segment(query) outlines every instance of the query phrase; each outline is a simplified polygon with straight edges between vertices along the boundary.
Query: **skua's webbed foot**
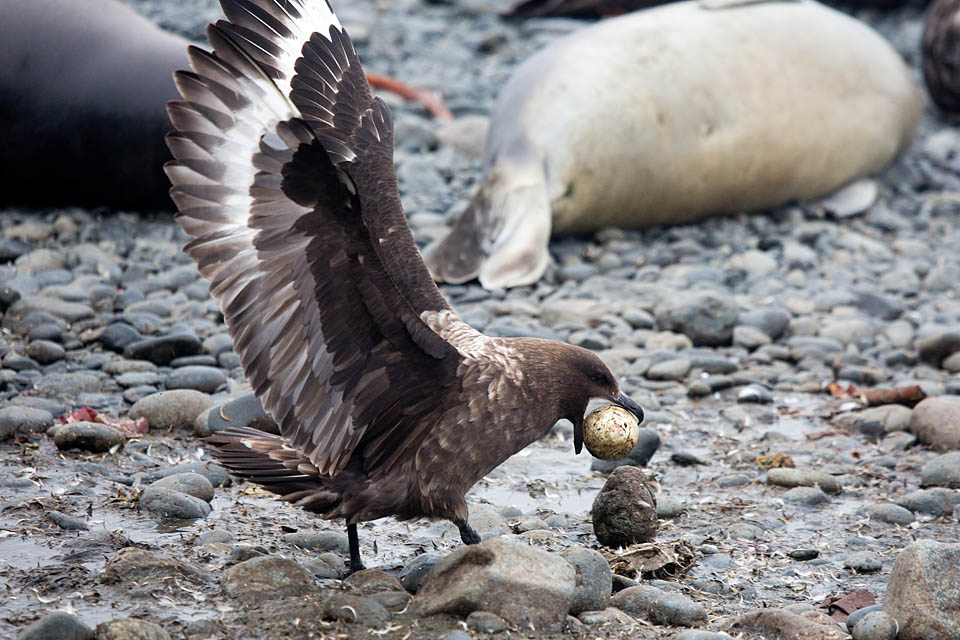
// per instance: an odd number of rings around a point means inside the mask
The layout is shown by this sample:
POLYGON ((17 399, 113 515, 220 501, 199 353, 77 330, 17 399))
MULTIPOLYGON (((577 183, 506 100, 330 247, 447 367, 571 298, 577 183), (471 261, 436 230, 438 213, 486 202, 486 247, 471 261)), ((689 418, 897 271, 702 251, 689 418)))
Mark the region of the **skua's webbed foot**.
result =
POLYGON ((478 544, 482 540, 475 530, 466 523, 462 524, 458 524, 459 531, 461 536, 462 542, 467 545, 478 544))

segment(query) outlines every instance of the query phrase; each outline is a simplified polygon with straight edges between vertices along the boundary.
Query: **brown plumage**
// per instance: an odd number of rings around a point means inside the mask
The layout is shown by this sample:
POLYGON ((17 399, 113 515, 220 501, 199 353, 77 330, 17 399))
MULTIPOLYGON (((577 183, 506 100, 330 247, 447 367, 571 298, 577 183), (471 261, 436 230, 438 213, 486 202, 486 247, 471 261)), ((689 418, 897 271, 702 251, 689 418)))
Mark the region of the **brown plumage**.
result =
POLYGON ((249 429, 227 429, 209 439, 224 466, 323 518, 345 518, 350 536, 352 570, 361 567, 355 523, 388 516, 446 518, 458 525, 464 542, 479 541, 468 525, 464 495, 475 482, 514 453, 546 433, 561 417, 574 421, 577 453, 582 445, 582 416, 591 397, 604 397, 642 415, 600 360, 588 351, 550 340, 488 338, 461 321, 433 283, 420 257, 400 203, 392 157, 392 126, 388 107, 371 93, 349 38, 324 0, 221 0, 226 18, 207 29, 213 53, 190 47, 191 72, 177 72, 176 81, 185 101, 169 103, 169 114, 177 130, 167 138, 175 160, 167 165, 179 224, 195 238, 185 248, 210 283, 251 386, 282 430, 280 437, 249 429))

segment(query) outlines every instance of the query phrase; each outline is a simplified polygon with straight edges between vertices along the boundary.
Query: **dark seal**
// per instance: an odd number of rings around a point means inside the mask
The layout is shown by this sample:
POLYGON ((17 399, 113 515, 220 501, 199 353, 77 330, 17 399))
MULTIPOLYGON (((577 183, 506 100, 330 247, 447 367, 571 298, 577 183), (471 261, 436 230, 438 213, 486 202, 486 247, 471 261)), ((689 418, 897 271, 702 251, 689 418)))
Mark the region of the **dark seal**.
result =
POLYGON ((164 133, 171 129, 166 113, 166 102, 178 96, 171 73, 187 64, 185 39, 162 30, 124 5, 109 0, 6 0, 0 27, 0 141, 0 205, 56 206, 61 205, 104 206, 121 209, 173 209, 162 165, 171 157, 164 143, 164 133))

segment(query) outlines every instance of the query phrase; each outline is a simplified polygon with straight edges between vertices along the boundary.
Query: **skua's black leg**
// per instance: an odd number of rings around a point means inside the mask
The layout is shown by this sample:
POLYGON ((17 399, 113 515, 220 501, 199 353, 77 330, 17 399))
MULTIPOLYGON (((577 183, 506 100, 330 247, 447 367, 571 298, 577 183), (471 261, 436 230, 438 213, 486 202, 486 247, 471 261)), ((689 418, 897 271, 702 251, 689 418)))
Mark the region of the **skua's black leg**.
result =
POLYGON ((360 554, 357 526, 356 524, 347 524, 347 530, 349 546, 350 560, 349 575, 364 569, 360 554))

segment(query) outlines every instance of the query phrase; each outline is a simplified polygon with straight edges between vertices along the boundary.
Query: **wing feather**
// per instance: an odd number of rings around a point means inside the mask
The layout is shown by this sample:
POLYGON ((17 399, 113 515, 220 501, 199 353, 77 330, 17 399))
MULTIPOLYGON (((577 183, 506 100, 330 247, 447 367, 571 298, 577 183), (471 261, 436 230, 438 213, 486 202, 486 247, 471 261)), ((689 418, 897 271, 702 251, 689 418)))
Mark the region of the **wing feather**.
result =
POLYGON ((357 454, 371 477, 386 471, 402 451, 418 447, 459 390, 457 349, 420 320, 424 311, 450 311, 421 261, 401 207, 392 162, 392 122, 385 104, 372 96, 352 45, 326 1, 299 0, 221 0, 226 18, 207 29, 213 52, 189 48, 192 71, 177 72, 176 81, 184 100, 169 104, 170 119, 178 130, 167 138, 175 160, 166 166, 181 226, 195 238, 184 247, 211 283, 211 293, 218 299, 243 368, 263 406, 279 424, 284 438, 307 459, 291 458, 321 474, 336 475, 357 454))

